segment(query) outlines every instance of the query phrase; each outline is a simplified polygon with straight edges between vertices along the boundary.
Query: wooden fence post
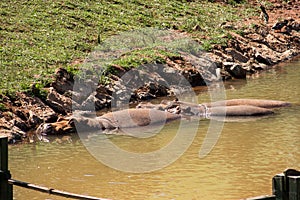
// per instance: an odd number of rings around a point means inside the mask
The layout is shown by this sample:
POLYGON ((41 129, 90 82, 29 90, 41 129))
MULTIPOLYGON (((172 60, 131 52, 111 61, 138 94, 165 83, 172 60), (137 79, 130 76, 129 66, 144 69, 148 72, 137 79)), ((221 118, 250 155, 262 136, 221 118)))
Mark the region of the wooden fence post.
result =
POLYGON ((0 137, 0 200, 12 200, 13 198, 13 189, 12 185, 8 183, 8 179, 12 178, 11 177, 10 172, 8 169, 8 138, 6 137, 0 137))
POLYGON ((290 176, 288 177, 289 183, 289 200, 300 200, 300 176, 290 176))
POLYGON ((286 189, 285 178, 284 174, 282 173, 283 174, 278 174, 273 177, 272 184, 272 194, 276 196, 276 200, 287 200, 288 197, 286 189))

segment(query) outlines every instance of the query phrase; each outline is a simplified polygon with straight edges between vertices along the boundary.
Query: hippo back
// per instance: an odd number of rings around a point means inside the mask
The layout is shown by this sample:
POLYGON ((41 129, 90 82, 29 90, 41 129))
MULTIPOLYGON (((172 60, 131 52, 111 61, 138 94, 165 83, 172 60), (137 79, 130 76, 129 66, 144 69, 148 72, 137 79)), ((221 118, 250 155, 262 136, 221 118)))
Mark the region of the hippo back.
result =
POLYGON ((115 125, 113 126, 117 126, 120 128, 125 128, 141 126, 145 126, 164 123, 178 119, 181 117, 180 115, 158 110, 152 109, 127 109, 108 113, 98 117, 99 122, 100 121, 110 122, 115 125))

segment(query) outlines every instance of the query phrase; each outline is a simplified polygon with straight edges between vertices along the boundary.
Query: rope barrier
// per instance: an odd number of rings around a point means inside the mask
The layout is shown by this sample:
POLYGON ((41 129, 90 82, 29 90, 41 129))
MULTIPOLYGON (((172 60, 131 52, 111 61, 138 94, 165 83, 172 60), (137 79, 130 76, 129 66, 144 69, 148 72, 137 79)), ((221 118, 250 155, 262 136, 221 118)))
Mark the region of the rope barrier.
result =
POLYGON ((35 190, 40 192, 47 193, 53 195, 59 196, 76 199, 85 200, 109 200, 107 199, 101 198, 89 196, 76 194, 58 190, 51 188, 44 187, 21 181, 12 179, 8 179, 8 183, 14 185, 21 187, 27 188, 28 189, 35 190))

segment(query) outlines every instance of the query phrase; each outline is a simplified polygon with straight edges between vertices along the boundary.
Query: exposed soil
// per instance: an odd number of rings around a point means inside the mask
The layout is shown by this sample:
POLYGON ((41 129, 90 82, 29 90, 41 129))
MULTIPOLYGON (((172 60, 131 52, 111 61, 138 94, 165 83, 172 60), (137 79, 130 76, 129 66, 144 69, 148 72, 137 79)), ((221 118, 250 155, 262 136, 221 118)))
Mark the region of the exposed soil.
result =
MULTIPOLYGON (((235 24, 224 24, 230 31, 231 38, 226 46, 214 46, 213 50, 207 54, 210 58, 212 64, 221 70, 221 77, 223 80, 234 79, 245 79, 247 75, 258 73, 263 70, 267 70, 277 64, 281 63, 294 57, 300 53, 300 2, 296 0, 292 0, 287 3, 282 3, 282 1, 271 0, 269 5, 265 5, 269 18, 267 25, 259 16, 247 19, 243 23, 235 24), (276 30, 271 28, 280 20, 284 25, 276 30), (250 27, 237 34, 238 30, 244 29, 245 25, 250 27)), ((30 94, 21 93, 17 93, 15 97, 11 97, 1 96, 0 127, 0 135, 7 135, 11 143, 22 141, 34 141, 35 131, 39 126, 48 123, 56 122, 72 113, 72 107, 84 110, 89 110, 90 104, 95 105, 95 109, 99 110, 110 107, 112 99, 112 94, 116 92, 126 95, 124 84, 120 78, 125 71, 121 66, 116 66, 116 70, 120 72, 117 76, 110 76, 111 85, 93 85, 88 81, 83 82, 79 92, 73 91, 74 80, 74 76, 63 69, 57 69, 55 79, 48 91, 48 96, 44 99, 39 98, 30 94)), ((166 57, 166 63, 163 67, 174 82, 170 87, 166 87, 163 83, 164 79, 160 74, 154 74, 150 71, 143 74, 149 77, 148 83, 138 88, 132 88, 133 92, 130 98, 131 102, 137 102, 154 98, 161 96, 170 96, 174 95, 174 91, 181 87, 178 83, 181 79, 175 74, 182 74, 192 86, 200 86, 215 81, 219 81, 218 73, 214 67, 204 62, 199 63, 194 61, 192 56, 186 55, 170 58, 166 57)), ((62 128, 52 133, 54 134, 66 134, 65 130, 63 126, 62 128)), ((138 79, 132 78, 133 85, 138 79)), ((258 6, 256 1, 251 4, 258 6)), ((135 77, 139 77, 138 71, 135 77)))
MULTIPOLYGON (((290 0, 286 2, 281 0, 269 0, 267 5, 266 6, 266 10, 269 16, 269 21, 267 25, 270 27, 275 23, 278 21, 285 19, 292 19, 299 20, 300 15, 299 11, 300 7, 300 2, 297 0, 290 0)), ((263 22, 262 21, 259 15, 256 17, 250 18, 245 20, 244 23, 249 24, 258 23, 259 21, 263 22)), ((252 5, 259 6, 257 2, 258 1, 249 1, 247 2, 251 2, 252 5)))

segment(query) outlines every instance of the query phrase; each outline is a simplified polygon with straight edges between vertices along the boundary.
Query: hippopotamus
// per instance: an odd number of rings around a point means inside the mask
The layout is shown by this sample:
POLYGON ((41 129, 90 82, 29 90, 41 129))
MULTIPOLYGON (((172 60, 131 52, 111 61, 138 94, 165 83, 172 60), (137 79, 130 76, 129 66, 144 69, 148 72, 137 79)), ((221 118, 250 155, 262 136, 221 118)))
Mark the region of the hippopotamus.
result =
POLYGON ((271 109, 276 108, 290 106, 290 103, 283 101, 269 100, 247 99, 234 99, 214 102, 208 103, 197 104, 193 103, 178 101, 177 99, 173 101, 163 100, 160 104, 142 103, 138 104, 136 108, 144 108, 162 110, 173 113, 178 114, 185 116, 193 116, 204 117, 208 118, 210 116, 257 116, 273 114, 275 112, 271 109))
POLYGON ((46 134, 48 135, 62 133, 70 132, 74 132, 76 128, 80 127, 88 130, 92 129, 97 130, 111 130, 123 128, 131 128, 143 126, 154 125, 165 123, 176 120, 181 118, 181 115, 154 109, 126 109, 124 110, 110 112, 98 117, 91 118, 78 115, 65 118, 61 119, 54 123, 43 124, 39 126, 36 132, 38 135, 42 135, 46 134))
POLYGON ((160 124, 188 117, 208 118, 210 119, 214 117, 223 116, 248 117, 269 115, 274 113, 273 108, 285 107, 290 105, 290 103, 282 101, 249 99, 233 99, 231 100, 219 101, 215 102, 198 104, 180 101, 176 100, 172 101, 163 100, 159 105, 148 103, 141 103, 135 108, 128 109, 117 111, 107 113, 101 116, 87 117, 80 115, 75 115, 65 118, 63 118, 54 123, 42 124, 39 126, 36 132, 38 135, 47 134, 53 134, 70 132, 74 132, 76 128, 81 127, 86 130, 90 129, 105 130, 113 130, 123 128, 127 128, 142 127, 150 125, 160 124))
POLYGON ((232 100, 216 101, 218 102, 205 103, 208 107, 225 106, 242 106, 240 105, 254 106, 264 108, 268 108, 270 109, 275 108, 286 107, 292 105, 288 102, 275 100, 269 100, 251 99, 230 99, 232 100))

